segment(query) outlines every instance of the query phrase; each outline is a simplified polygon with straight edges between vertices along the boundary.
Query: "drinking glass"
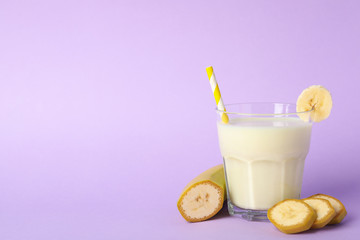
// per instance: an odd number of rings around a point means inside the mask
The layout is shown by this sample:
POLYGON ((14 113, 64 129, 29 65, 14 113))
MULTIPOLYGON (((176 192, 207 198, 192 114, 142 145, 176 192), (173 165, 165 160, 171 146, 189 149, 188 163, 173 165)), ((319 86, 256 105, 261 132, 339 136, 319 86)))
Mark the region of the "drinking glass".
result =
MULTIPOLYGON (((312 125, 310 118, 311 111, 297 113, 295 104, 281 103, 237 103, 225 105, 229 123, 222 122, 220 116, 217 121, 218 137, 221 153, 223 158, 227 191, 227 200, 229 213, 250 221, 258 221, 267 220, 267 210, 278 202, 287 199, 300 199, 304 163, 309 149, 312 125)), ((218 116, 225 112, 216 109, 218 116)))

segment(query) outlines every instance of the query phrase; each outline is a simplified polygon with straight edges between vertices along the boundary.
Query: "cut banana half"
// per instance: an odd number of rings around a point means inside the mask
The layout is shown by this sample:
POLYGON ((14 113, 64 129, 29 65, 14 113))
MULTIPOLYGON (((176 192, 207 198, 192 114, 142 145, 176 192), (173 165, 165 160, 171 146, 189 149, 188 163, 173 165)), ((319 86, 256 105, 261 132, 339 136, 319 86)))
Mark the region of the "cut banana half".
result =
POLYGON ((326 225, 335 217, 336 213, 334 209, 328 200, 323 199, 319 198, 307 198, 302 200, 314 209, 317 215, 317 217, 315 221, 311 227, 312 229, 316 229, 324 227, 326 225))
POLYGON ((317 194, 310 197, 311 198, 318 198, 328 200, 333 207, 336 213, 336 214, 333 219, 328 223, 330 224, 337 224, 341 222, 347 214, 347 212, 344 205, 341 202, 341 201, 331 196, 323 194, 317 194))
POLYGON ((197 222, 206 220, 214 216, 223 206, 224 201, 226 196, 226 188, 223 165, 222 164, 209 169, 201 174, 195 178, 186 186, 181 195, 177 203, 178 210, 185 219, 189 222, 197 222))
POLYGON ((280 231, 288 234, 301 232, 310 229, 315 221, 317 216, 315 211, 307 204, 301 200, 293 199, 288 199, 278 203, 269 209, 267 214, 268 218, 280 231))
MULTIPOLYGON (((319 122, 329 117, 332 107, 332 98, 330 93, 327 89, 322 86, 318 85, 314 85, 305 89, 300 95, 297 100, 297 112, 306 112, 311 110, 310 115, 310 119, 314 122, 319 122)), ((305 121, 309 121, 309 114, 305 113, 298 113, 299 117, 305 121)))

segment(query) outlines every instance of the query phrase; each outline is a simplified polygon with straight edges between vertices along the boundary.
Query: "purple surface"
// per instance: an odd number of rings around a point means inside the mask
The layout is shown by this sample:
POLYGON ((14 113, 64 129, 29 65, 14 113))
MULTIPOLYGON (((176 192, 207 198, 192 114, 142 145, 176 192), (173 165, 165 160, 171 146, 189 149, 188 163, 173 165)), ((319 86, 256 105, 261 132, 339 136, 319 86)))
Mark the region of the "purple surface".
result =
POLYGON ((360 222, 359 127, 360 26, 359 1, 133 1, 0 1, 0 8, 0 227, 0 238, 8 240, 75 239, 235 239, 268 239, 291 238, 326 239, 358 239, 360 222), (322 84, 332 92, 334 105, 330 118, 314 126, 310 153, 306 161, 302 197, 321 192, 332 195, 342 200, 348 210, 348 215, 341 225, 291 236, 280 233, 269 223, 254 223, 231 217, 224 212, 212 220, 194 224, 186 223, 177 211, 176 202, 183 187, 196 175, 206 169, 221 162, 215 122, 214 102, 205 70, 207 65, 213 65, 225 102, 273 101, 294 102, 303 89, 314 84, 322 84))

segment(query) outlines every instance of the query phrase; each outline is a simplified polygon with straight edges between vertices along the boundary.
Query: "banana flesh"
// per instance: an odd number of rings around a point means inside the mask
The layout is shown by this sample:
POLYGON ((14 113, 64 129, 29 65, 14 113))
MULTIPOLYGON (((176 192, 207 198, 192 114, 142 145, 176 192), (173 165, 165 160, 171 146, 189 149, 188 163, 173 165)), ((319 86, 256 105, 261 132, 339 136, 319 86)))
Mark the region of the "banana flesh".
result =
POLYGON ((301 232, 310 229, 315 221, 317 216, 315 211, 307 204, 300 200, 294 199, 287 199, 276 204, 268 210, 268 215, 267 213, 268 218, 275 226, 277 228, 282 232, 289 234, 301 232))
POLYGON ((197 222, 206 220, 214 216, 222 207, 224 201, 226 197, 226 188, 223 165, 221 164, 209 169, 198 176, 188 183, 177 202, 177 206, 180 213, 188 222, 197 222))
MULTIPOLYGON (((322 86, 318 85, 314 85, 305 89, 300 95, 297 100, 297 112, 305 112, 310 111, 310 117, 311 121, 315 122, 319 122, 328 118, 331 112, 332 107, 333 103, 332 102, 332 98, 330 93, 327 89, 322 86)), ((306 113, 298 113, 299 117, 305 121, 309 121, 309 115, 306 113)))
POLYGON ((323 194, 317 194, 301 200, 295 199, 287 199, 276 204, 268 210, 268 219, 281 231, 285 233, 297 233, 311 229, 309 228, 316 229, 321 228, 329 224, 336 224, 341 222, 347 213, 343 204, 337 199, 331 196, 323 194))
POLYGON ((317 215, 317 217, 311 228, 314 229, 321 228, 328 224, 331 220, 335 217, 336 213, 334 209, 328 200, 317 198, 307 198, 302 200, 314 209, 317 215))
POLYGON ((323 199, 328 200, 333 207, 336 213, 336 214, 333 219, 328 223, 330 224, 337 224, 341 222, 347 214, 347 212, 344 205, 343 205, 341 201, 331 196, 323 194, 317 194, 310 197, 311 198, 319 198, 323 199))

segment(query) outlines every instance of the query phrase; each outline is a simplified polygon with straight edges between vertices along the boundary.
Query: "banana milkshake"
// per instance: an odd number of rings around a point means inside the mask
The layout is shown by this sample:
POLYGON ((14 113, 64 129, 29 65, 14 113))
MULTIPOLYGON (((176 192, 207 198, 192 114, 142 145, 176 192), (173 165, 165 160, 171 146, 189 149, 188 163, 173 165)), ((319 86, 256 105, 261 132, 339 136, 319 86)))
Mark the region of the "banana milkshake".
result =
POLYGON ((287 199, 299 199, 300 197, 305 159, 309 150, 312 126, 312 122, 319 122, 327 118, 330 114, 332 106, 332 98, 330 92, 321 85, 313 85, 302 91, 295 104, 281 103, 244 103, 224 104, 219 89, 212 66, 206 68, 209 81, 217 106, 216 110, 218 117, 217 126, 219 143, 224 165, 228 210, 231 215, 237 215, 247 220, 254 221, 268 220, 267 215, 267 210, 280 201, 287 199))
POLYGON ((295 117, 283 117, 237 117, 231 118, 228 124, 221 121, 217 121, 218 134, 221 153, 223 157, 225 169, 228 191, 228 197, 231 203, 236 207, 244 209, 259 210, 266 210, 279 201, 289 198, 299 198, 301 190, 304 162, 309 149, 312 124, 295 117))

